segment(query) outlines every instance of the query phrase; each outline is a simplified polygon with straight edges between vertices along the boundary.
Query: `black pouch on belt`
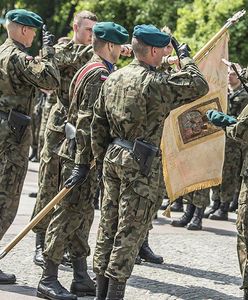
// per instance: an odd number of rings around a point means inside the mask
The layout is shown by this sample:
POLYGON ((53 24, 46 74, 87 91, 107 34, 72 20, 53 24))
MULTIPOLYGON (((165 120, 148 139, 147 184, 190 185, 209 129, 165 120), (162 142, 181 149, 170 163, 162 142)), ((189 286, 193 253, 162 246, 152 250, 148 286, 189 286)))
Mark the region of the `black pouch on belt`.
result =
POLYGON ((147 176, 148 176, 151 169, 152 164, 154 157, 158 156, 159 152, 159 148, 143 140, 139 140, 137 139, 134 141, 133 150, 134 155, 138 162, 140 167, 140 171, 142 175, 147 176))
POLYGON ((8 124, 11 129, 16 137, 18 142, 20 143, 25 132, 27 127, 31 124, 31 117, 13 110, 12 109, 9 113, 8 118, 8 124))

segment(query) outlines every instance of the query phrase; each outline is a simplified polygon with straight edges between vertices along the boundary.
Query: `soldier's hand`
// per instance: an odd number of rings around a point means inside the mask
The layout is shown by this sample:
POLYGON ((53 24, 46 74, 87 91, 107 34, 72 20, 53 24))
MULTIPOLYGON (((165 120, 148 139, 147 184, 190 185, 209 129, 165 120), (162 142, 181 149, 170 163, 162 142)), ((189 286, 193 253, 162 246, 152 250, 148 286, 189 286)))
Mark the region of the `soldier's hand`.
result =
POLYGON ((178 52, 179 58, 180 60, 187 57, 190 57, 190 53, 191 49, 190 48, 187 44, 184 43, 182 44, 178 47, 178 52))
POLYGON ((237 119, 224 113, 216 110, 211 109, 206 112, 206 115, 209 121, 209 122, 218 127, 222 127, 224 128, 229 125, 237 123, 237 119))
POLYGON ((125 45, 121 45, 121 55, 124 56, 130 57, 132 53, 132 48, 131 44, 123 44, 125 45))
POLYGON ((52 47, 54 44, 54 42, 55 36, 48 31, 46 25, 44 24, 42 28, 42 42, 43 46, 48 46, 52 47))
POLYGON ((90 165, 82 164, 78 164, 80 165, 76 165, 72 171, 71 176, 66 180, 64 184, 66 188, 69 188, 77 184, 82 183, 86 180, 90 169, 89 166, 90 165))

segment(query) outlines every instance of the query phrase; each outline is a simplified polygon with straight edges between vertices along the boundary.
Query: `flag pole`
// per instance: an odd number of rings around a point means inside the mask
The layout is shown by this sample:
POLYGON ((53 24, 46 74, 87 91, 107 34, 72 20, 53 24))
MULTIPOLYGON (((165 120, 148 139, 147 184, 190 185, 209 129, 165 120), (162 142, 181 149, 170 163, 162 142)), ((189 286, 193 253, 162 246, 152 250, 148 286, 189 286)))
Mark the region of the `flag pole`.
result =
POLYGON ((195 54, 194 59, 197 63, 198 64, 199 62, 214 45, 223 34, 227 32, 228 28, 235 23, 239 21, 239 19, 247 12, 244 9, 236 13, 230 18, 229 18, 225 24, 209 41, 195 54))

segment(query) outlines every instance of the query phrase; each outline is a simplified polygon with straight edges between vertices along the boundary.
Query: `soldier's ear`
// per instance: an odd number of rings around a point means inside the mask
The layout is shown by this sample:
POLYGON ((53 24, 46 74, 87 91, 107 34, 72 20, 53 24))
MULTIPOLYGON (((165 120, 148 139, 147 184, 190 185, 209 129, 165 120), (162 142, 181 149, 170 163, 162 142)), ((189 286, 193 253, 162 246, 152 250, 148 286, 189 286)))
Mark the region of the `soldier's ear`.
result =
POLYGON ((78 24, 74 23, 73 24, 73 30, 74 32, 78 32, 78 24))
POLYGON ((110 42, 108 42, 108 50, 111 51, 113 50, 114 46, 114 44, 110 42))
POLYGON ((21 28, 21 31, 22 35, 26 35, 27 30, 27 26, 23 25, 21 28))

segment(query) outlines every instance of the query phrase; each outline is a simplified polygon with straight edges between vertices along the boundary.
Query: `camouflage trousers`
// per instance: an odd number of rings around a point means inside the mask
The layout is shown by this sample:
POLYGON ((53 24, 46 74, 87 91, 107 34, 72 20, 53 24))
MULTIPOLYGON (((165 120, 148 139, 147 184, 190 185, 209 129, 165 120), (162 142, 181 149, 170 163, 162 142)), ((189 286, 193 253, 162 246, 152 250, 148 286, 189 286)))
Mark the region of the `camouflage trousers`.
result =
POLYGON ((236 142, 231 140, 232 139, 227 138, 225 148, 225 156, 222 175, 222 185, 212 188, 213 193, 211 199, 214 201, 219 200, 223 203, 229 203, 233 200, 233 196, 237 193, 239 193, 242 178, 240 176, 242 164, 242 151, 240 147, 236 142))
MULTIPOLYGON (((85 257, 90 255, 90 248, 88 243, 90 228, 91 228, 94 216, 94 208, 93 201, 96 188, 96 175, 95 168, 91 170, 86 182, 78 186, 74 187, 72 191, 56 206, 53 212, 52 218, 47 229, 45 241, 45 248, 43 253, 45 257, 51 260, 55 263, 59 264, 63 258, 64 250, 68 249, 71 258, 85 257)), ((68 179, 74 166, 74 163, 67 160, 63 160, 61 174, 61 183, 68 179)))
POLYGON ((159 185, 161 181, 160 168, 161 163, 160 160, 152 170, 154 170, 148 178, 141 175, 137 169, 128 168, 114 163, 105 158, 103 172, 104 193, 102 202, 101 215, 97 238, 97 242, 94 255, 94 267, 93 269, 95 273, 107 276, 122 282, 126 281, 131 275, 136 257, 147 233, 156 210, 160 207, 162 200, 158 198, 159 185))
POLYGON ((197 190, 184 196, 183 197, 190 203, 196 206, 197 207, 202 208, 206 208, 210 203, 209 193, 209 189, 207 188, 208 189, 197 190))
MULTIPOLYGON (((45 142, 41 154, 39 170, 38 179, 38 191, 35 206, 33 211, 32 218, 38 214, 59 191, 60 179, 60 161, 59 156, 54 152, 63 138, 65 134, 53 131, 49 129, 46 129, 45 136, 45 142)), ((33 231, 37 233, 45 233, 49 223, 51 219, 52 212, 50 212, 34 227, 33 231)))
POLYGON ((237 238, 237 248, 239 263, 241 274, 243 279, 242 288, 248 288, 248 177, 243 177, 239 198, 238 211, 236 224, 238 233, 237 238))
POLYGON ((1 122, 0 127, 0 240, 2 238, 12 223, 16 215, 19 204, 22 189, 27 170, 28 164, 28 154, 31 141, 31 132, 28 127, 20 145, 18 143, 14 135, 10 131, 8 127, 7 122, 1 122))
POLYGON ((50 103, 46 101, 44 106, 42 110, 41 122, 40 127, 38 139, 38 150, 40 154, 41 152, 41 151, 43 148, 45 141, 45 137, 46 127, 48 120, 49 114, 54 103, 50 103))

